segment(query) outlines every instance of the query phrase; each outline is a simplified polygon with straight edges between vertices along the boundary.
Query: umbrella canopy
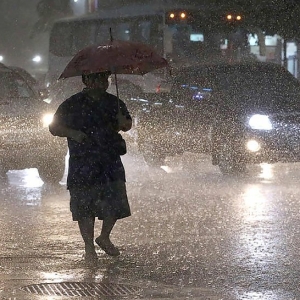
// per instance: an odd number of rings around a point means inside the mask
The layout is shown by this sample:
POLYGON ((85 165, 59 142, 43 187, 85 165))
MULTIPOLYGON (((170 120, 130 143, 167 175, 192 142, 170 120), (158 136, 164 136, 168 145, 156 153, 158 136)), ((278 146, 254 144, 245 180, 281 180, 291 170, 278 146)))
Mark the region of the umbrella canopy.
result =
POLYGON ((114 40, 105 44, 88 46, 77 53, 68 64, 58 79, 79 76, 86 74, 109 71, 114 74, 128 74, 143 75, 156 69, 168 67, 168 61, 158 54, 149 46, 145 44, 134 42, 114 40))

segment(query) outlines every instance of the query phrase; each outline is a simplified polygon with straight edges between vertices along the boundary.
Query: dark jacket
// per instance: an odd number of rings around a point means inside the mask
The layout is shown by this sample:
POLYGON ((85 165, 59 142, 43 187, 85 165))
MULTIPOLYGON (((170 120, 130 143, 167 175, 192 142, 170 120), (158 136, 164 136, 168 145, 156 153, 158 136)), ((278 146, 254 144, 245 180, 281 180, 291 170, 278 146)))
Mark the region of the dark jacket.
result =
MULTIPOLYGON (((121 135, 117 131, 117 121, 116 117, 118 110, 118 99, 114 95, 104 92, 100 99, 96 100, 92 99, 84 90, 72 96, 62 103, 58 108, 55 114, 51 127, 55 130, 55 126, 59 124, 73 129, 82 131, 88 135, 88 139, 80 144, 68 137, 68 144, 70 157, 69 160, 69 169, 67 181, 67 187, 78 186, 87 186, 106 183, 110 181, 122 180, 125 181, 125 172, 120 155, 126 154, 126 144, 121 135)), ((124 101, 119 100, 121 111, 127 118, 131 118, 124 101)))

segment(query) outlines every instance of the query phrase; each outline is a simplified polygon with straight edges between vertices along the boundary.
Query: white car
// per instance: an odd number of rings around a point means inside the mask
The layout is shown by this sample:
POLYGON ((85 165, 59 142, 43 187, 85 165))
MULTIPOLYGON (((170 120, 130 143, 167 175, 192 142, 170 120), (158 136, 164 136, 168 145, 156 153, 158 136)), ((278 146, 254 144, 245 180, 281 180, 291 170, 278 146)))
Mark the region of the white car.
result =
POLYGON ((54 112, 50 105, 43 100, 38 92, 32 87, 28 83, 18 72, 1 64, 0 69, 0 174, 2 179, 5 178, 7 171, 13 169, 36 168, 38 169, 41 179, 45 182, 59 183, 63 176, 65 168, 65 157, 67 153, 67 145, 65 140, 60 138, 54 137, 50 134, 48 127, 54 112))

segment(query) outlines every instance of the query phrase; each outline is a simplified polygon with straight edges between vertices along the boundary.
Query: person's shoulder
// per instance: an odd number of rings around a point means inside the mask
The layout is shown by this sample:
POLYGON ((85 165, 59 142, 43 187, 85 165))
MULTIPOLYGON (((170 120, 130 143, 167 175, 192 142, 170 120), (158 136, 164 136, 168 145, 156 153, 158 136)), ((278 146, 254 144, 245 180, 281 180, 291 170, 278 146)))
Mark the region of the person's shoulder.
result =
POLYGON ((124 101, 119 98, 115 95, 110 93, 105 93, 107 94, 107 98, 108 98, 113 101, 118 102, 122 105, 125 105, 126 106, 124 101))
POLYGON ((82 91, 79 92, 73 95, 69 98, 67 100, 73 101, 80 100, 86 98, 86 93, 85 93, 82 91))
POLYGON ((65 100, 63 103, 74 103, 78 101, 82 101, 85 97, 86 98, 85 94, 82 92, 77 92, 79 93, 74 94, 65 100))
POLYGON ((112 100, 113 100, 117 101, 118 99, 118 97, 116 95, 106 92, 106 97, 112 100))
POLYGON ((81 92, 77 93, 72 95, 61 103, 59 106, 60 111, 61 110, 63 109, 67 109, 78 106, 75 104, 80 103, 81 103, 84 97, 83 93, 81 92))

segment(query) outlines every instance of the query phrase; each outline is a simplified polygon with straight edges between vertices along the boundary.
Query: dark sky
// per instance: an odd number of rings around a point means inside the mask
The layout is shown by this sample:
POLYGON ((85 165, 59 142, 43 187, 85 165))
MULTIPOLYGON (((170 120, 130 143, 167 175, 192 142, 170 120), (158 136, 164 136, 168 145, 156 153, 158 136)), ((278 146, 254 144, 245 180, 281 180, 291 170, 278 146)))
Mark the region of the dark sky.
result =
POLYGON ((0 0, 0 39, 1 37, 0 53, 5 56, 5 61, 2 61, 9 65, 17 65, 23 67, 30 68, 32 64, 30 60, 36 53, 45 52, 45 39, 41 36, 34 39, 30 39, 30 33, 33 25, 38 20, 38 16, 36 12, 36 5, 39 0, 16 0, 18 1, 10 0, 0 0))

